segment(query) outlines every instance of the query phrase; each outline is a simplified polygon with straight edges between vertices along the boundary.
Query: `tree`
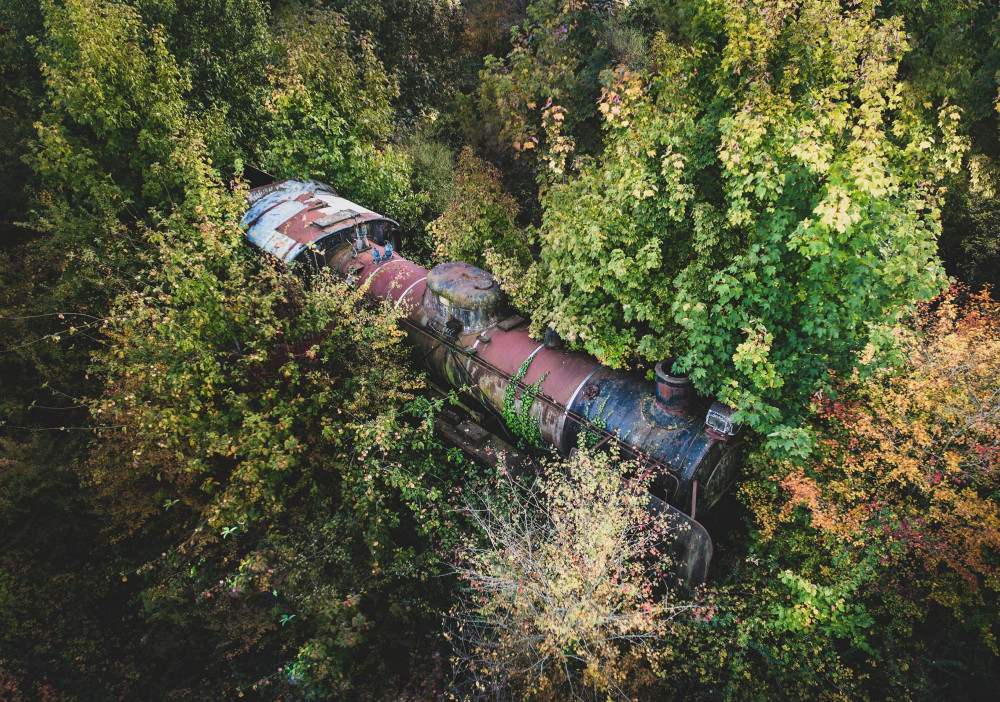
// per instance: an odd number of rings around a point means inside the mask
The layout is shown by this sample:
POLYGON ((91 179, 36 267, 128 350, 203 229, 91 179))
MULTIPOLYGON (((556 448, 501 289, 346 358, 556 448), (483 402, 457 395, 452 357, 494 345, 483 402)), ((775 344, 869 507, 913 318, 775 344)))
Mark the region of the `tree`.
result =
POLYGON ((441 105, 449 99, 456 86, 459 63, 459 41, 466 18, 464 5, 446 0, 425 0, 421 2, 402 0, 328 0, 326 5, 346 18, 355 32, 368 36, 373 52, 399 90, 395 107, 400 120, 405 123, 436 114, 441 105))
POLYGON ((522 0, 473 0, 465 4, 466 12, 466 24, 463 34, 463 44, 467 52, 474 58, 489 56, 504 56, 511 50, 511 29, 524 21, 529 3, 522 0))
POLYGON ((22 158, 27 152, 26 143, 33 131, 32 126, 37 117, 39 96, 43 92, 41 77, 28 38, 41 32, 43 25, 40 4, 31 0, 11 1, 0 6, 0 128, 6 137, 0 143, 0 163, 4 164, 3 172, 0 176, 0 235, 4 235, 11 222, 23 218, 26 212, 26 186, 30 172, 22 158))
MULTIPOLYGON (((87 472, 100 496, 110 539, 117 542, 123 580, 140 583, 135 595, 143 602, 140 620, 150 627, 137 666, 159 672, 139 679, 130 694, 144 698, 164 683, 177 690, 207 677, 219 681, 212 695, 270 683, 321 697, 391 685, 405 665, 397 656, 404 621, 419 622, 427 614, 413 588, 435 568, 436 557, 425 539, 441 526, 441 498, 447 473, 449 462, 435 452, 428 405, 411 395, 422 384, 406 370, 392 306, 367 304, 364 292, 326 274, 312 278, 309 289, 291 272, 253 258, 238 223, 245 201, 211 182, 211 169, 202 163, 202 188, 189 193, 190 216, 178 212, 145 234, 153 246, 145 287, 122 297, 106 330, 111 343, 93 368, 108 384, 92 410, 106 428, 87 472), (196 665, 181 651, 188 645, 204 659, 196 665)), ((446 545, 446 532, 433 539, 446 545)))
MULTIPOLYGON (((11 458, 32 450, 29 431, 63 428, 96 433, 97 441, 67 444, 63 453, 3 466, 4 522, 33 502, 9 485, 20 475, 36 494, 77 489, 64 503, 99 515, 68 543, 81 576, 70 579, 59 568, 27 567, 17 547, 0 554, 14 575, 2 583, 0 598, 18 609, 0 657, 0 686, 26 695, 55 680, 56 692, 75 687, 102 696, 151 698, 203 688, 205 678, 220 681, 204 695, 216 697, 259 682, 285 695, 385 689, 396 684, 425 651, 411 644, 428 629, 438 580, 423 584, 439 560, 425 535, 442 526, 437 505, 458 462, 440 452, 430 435, 430 405, 409 393, 421 384, 404 369, 392 310, 369 306, 361 291, 321 276, 307 287, 291 273, 264 264, 250 253, 238 224, 246 205, 239 185, 224 185, 212 160, 240 139, 223 119, 231 85, 189 82, 206 71, 231 69, 212 58, 220 40, 194 16, 187 24, 171 7, 77 0, 43 5, 37 47, 43 84, 29 160, 37 239, 3 256, 3 408, 11 458), (64 617, 85 632, 61 653, 54 635, 24 647, 34 630, 64 617), (69 587, 45 607, 23 608, 28 589, 50 572, 69 587), (86 661, 116 672, 100 682, 72 672, 86 661), (108 618, 108 636, 94 635, 89 606, 108 618), (160 11, 174 35, 146 23, 160 11), (51 662, 47 679, 39 672, 36 654, 51 662)), ((381 154, 392 126, 385 95, 392 90, 377 64, 356 64, 360 82, 372 77, 369 94, 338 104, 351 131, 329 137, 328 152, 349 154, 360 165, 341 180, 376 206, 405 190, 406 182, 381 154)), ((341 68, 352 79, 354 42, 340 23, 317 29, 318 48, 288 41, 288 62, 276 68, 274 100, 263 104, 269 114, 279 105, 268 147, 273 154, 295 139, 295 100, 281 91, 305 76, 317 86, 341 68)), ((247 33, 259 32, 260 6, 241 7, 247 33)), ((248 100, 264 75, 245 75, 248 100)), ((432 541, 447 547, 444 528, 432 541)))
POLYGON ((606 73, 599 109, 606 119, 604 155, 565 183, 554 183, 543 195, 544 217, 538 233, 541 255, 528 296, 539 310, 533 328, 550 327, 612 366, 677 355, 674 371, 688 373, 699 389, 737 408, 737 419, 768 435, 774 451, 801 451, 809 438, 794 428, 814 391, 825 386, 829 370, 842 373, 857 365, 857 354, 870 343, 884 348, 885 331, 915 300, 933 297, 944 281, 934 250, 946 178, 958 169, 966 142, 956 133, 963 112, 947 102, 924 106, 896 75, 908 45, 900 18, 880 19, 870 3, 844 9, 833 0, 811 0, 801 3, 685 3, 679 6, 680 37, 660 34, 655 43, 652 76, 622 68, 606 73))
POLYGON ((505 59, 489 57, 482 72, 477 98, 477 118, 485 121, 488 130, 504 149, 513 149, 518 159, 525 159, 542 183, 559 178, 579 154, 589 154, 600 147, 598 114, 595 108, 599 92, 599 74, 608 64, 609 57, 599 29, 614 3, 581 1, 544 0, 529 4, 526 10, 527 20, 514 30, 514 48, 505 59))
POLYGON ((206 145, 216 167, 228 174, 239 169, 243 160, 258 158, 266 136, 267 106, 271 88, 268 78, 268 67, 277 63, 276 46, 269 28, 267 6, 259 0, 195 2, 187 0, 135 0, 135 4, 147 26, 162 27, 166 47, 186 79, 184 95, 188 120, 197 122, 206 139, 206 145))
POLYGON ((285 178, 318 179, 334 185, 342 195, 390 216, 413 228, 423 229, 413 221, 422 211, 425 197, 410 191, 411 162, 406 153, 389 142, 393 132, 392 100, 398 96, 398 86, 376 57, 370 34, 354 35, 346 19, 334 11, 312 8, 297 12, 289 10, 280 16, 275 32, 288 59, 273 73, 274 88, 269 106, 272 134, 263 158, 265 168, 285 178))
POLYGON ((434 256, 437 261, 464 261, 477 266, 493 269, 506 264, 523 271, 531 261, 531 253, 523 231, 517 227, 515 221, 519 208, 512 197, 503 191, 496 168, 476 157, 470 148, 466 147, 459 155, 456 178, 451 196, 442 215, 427 227, 435 245, 434 256))
POLYGON ((858 595, 884 631, 898 632, 880 645, 877 655, 902 667, 900 677, 921 685, 948 677, 933 661, 964 658, 963 689, 969 691, 995 683, 997 648, 997 609, 1000 603, 1000 434, 997 429, 1000 418, 1000 306, 984 293, 973 295, 958 286, 925 308, 915 328, 900 335, 905 364, 899 372, 883 370, 865 379, 859 372, 837 383, 837 396, 816 399, 810 425, 822 439, 807 461, 767 462, 763 481, 747 489, 770 551, 798 554, 797 565, 807 577, 855 581, 858 595))
POLYGON ((31 162, 51 200, 66 198, 68 207, 85 208, 91 216, 118 214, 131 205, 143 213, 148 205, 168 200, 177 194, 179 173, 165 169, 178 142, 173 137, 184 130, 184 79, 167 47, 162 30, 146 28, 137 12, 123 3, 74 0, 63 5, 44 3, 46 37, 37 47, 47 90, 47 108, 36 125, 38 134, 31 162))
POLYGON ((996 245, 998 229, 996 195, 1000 180, 1000 118, 995 108, 1000 94, 1000 18, 991 4, 977 0, 935 0, 928 2, 894 0, 886 4, 886 10, 904 17, 912 48, 900 65, 901 76, 915 87, 923 100, 936 101, 947 100, 963 109, 961 131, 969 138, 970 148, 965 167, 949 184, 949 198, 943 213, 940 253, 948 273, 973 286, 1000 285, 1000 254, 996 245))

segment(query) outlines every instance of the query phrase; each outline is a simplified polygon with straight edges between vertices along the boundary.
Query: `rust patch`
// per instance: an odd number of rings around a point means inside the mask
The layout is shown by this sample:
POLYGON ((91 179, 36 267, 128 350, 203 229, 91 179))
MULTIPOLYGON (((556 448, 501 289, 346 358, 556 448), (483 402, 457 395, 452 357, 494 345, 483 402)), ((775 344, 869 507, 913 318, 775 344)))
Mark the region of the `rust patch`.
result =
POLYGON ((657 362, 654 369, 656 380, 656 404, 663 412, 676 416, 689 415, 695 396, 693 382, 686 376, 673 375, 671 370, 673 359, 657 362))
POLYGON ((508 376, 513 376, 518 370, 523 362, 538 348, 542 346, 541 342, 531 339, 527 332, 522 330, 517 330, 505 332, 498 328, 490 332, 490 342, 486 344, 480 344, 478 348, 481 358, 508 376))
POLYGON ((452 262, 438 265, 427 274, 425 291, 422 301, 427 316, 439 329, 452 324, 460 334, 478 333, 494 325, 507 311, 506 297, 497 284, 492 274, 463 262, 452 262))
POLYGON ((571 449, 577 428, 572 422, 567 433, 568 407, 573 396, 582 383, 600 367, 596 360, 582 355, 544 347, 537 352, 527 370, 523 382, 528 385, 541 381, 540 398, 532 409, 532 414, 538 421, 543 438, 564 453, 571 449))
POLYGON ((542 348, 535 355, 525 375, 523 382, 530 385, 542 379, 541 391, 548 397, 564 406, 568 404, 574 392, 583 380, 601 366, 595 360, 579 354, 546 348, 542 348))
POLYGON ((426 269, 403 258, 393 258, 386 262, 373 267, 372 273, 367 278, 371 280, 369 290, 370 294, 389 300, 395 303, 405 290, 413 283, 426 276, 426 269))
POLYGON ((333 232, 352 227, 356 224, 372 220, 383 219, 380 215, 373 213, 360 213, 356 218, 345 220, 341 222, 344 226, 326 231, 312 224, 325 217, 319 209, 307 209, 287 220, 277 227, 277 231, 297 242, 308 245, 326 237, 333 232))

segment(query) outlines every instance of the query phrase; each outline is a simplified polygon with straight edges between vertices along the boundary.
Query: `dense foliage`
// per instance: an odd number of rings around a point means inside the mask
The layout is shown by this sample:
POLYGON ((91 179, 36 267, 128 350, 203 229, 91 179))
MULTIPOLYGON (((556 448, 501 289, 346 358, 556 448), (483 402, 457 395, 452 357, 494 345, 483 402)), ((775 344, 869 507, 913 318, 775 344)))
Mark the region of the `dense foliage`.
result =
POLYGON ((442 520, 440 501, 444 484, 422 479, 436 463, 426 406, 412 404, 419 381, 408 380, 391 308, 366 306, 363 291, 326 277, 313 279, 309 291, 291 273, 251 259, 236 225, 243 200, 208 190, 193 222, 172 218, 147 236, 154 247, 146 288, 122 298, 106 333, 114 345, 99 361, 109 384, 92 411, 108 426, 91 460, 91 478, 99 494, 111 537, 139 540, 143 547, 122 565, 124 576, 140 579, 143 614, 165 627, 148 645, 151 652, 189 640, 195 648, 214 640, 226 653, 228 673, 219 680, 224 689, 251 686, 267 664, 284 684, 343 693, 387 680, 401 664, 392 658, 406 642, 396 639, 383 654, 356 655, 411 615, 385 605, 385 592, 405 599, 406 582, 419 581, 435 568, 416 546, 435 533, 442 520), (177 630, 177 618, 194 600, 201 612, 198 629, 177 630), (161 553, 161 532, 171 534, 174 546, 161 553))
MULTIPOLYGON (((997 503, 1000 438, 997 433, 1000 384, 1000 308, 987 296, 950 291, 925 311, 916 331, 906 333, 900 341, 907 360, 901 372, 882 371, 864 382, 855 376, 840 383, 838 399, 818 399, 813 421, 824 438, 810 462, 772 465, 768 472, 774 504, 765 509, 764 532, 773 540, 790 520, 806 517, 819 542, 829 543, 833 552, 843 552, 841 576, 871 578, 874 570, 882 604, 909 610, 911 617, 927 608, 958 626, 979 632, 983 646, 996 653, 996 619, 991 615, 1000 589, 996 556, 1000 551, 1000 507, 997 503)), ((818 552, 810 556, 810 568, 821 571, 831 565, 818 552)))
POLYGON ((614 366, 638 356, 653 360, 678 355, 677 371, 689 373, 697 386, 739 409, 744 423, 777 437, 774 446, 793 451, 800 444, 792 429, 810 394, 823 384, 828 371, 844 372, 856 364, 855 355, 871 342, 882 348, 883 331, 913 299, 929 299, 942 285, 934 254, 946 177, 958 169, 966 144, 957 132, 962 110, 941 101, 929 111, 897 79, 899 61, 907 47, 902 19, 881 20, 869 4, 842 12, 839 2, 709 4, 684 29, 692 34, 683 45, 661 32, 650 51, 654 69, 641 74, 623 66, 604 73, 599 109, 606 119, 603 157, 581 162, 578 173, 545 189, 534 288, 523 293, 545 312, 533 318, 537 329, 549 326, 614 366))
MULTIPOLYGON (((9 0, 0 5, 0 408, 0 698, 5 700, 208 699, 975 699, 996 693, 1000 630, 1000 309, 985 284, 999 282, 1000 13, 985 0, 474 0, 195 3, 187 0, 9 0), (671 355, 702 391, 732 405, 747 428, 746 476, 718 515, 705 517, 717 547, 709 584, 692 594, 664 579, 672 525, 649 517, 642 465, 588 449, 491 474, 441 444, 432 428, 445 403, 410 365, 395 311, 325 273, 304 278, 247 247, 241 227, 247 165, 281 178, 314 178, 403 224, 404 253, 425 263, 459 258, 493 270, 533 325, 616 366, 640 366, 671 355)), ((526 448, 537 447, 537 428, 511 398, 505 414, 526 448)))
POLYGON ((434 259, 440 262, 460 260, 492 270, 512 264, 522 269, 531 263, 531 253, 524 234, 516 224, 518 207, 513 198, 502 189, 497 169, 477 158, 467 146, 459 155, 451 196, 441 216, 427 226, 434 245, 434 259))

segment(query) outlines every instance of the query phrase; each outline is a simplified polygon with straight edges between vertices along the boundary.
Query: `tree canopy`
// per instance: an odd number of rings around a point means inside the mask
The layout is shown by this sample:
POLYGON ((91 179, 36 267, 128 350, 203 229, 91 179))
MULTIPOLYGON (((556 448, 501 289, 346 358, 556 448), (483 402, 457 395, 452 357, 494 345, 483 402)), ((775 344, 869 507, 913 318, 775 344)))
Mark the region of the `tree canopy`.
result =
POLYGON ((1000 13, 985 0, 517 0, 323 1, 9 0, 0 6, 0 418, 0 697, 5 700, 432 699, 979 699, 995 694, 1000 630, 1000 465, 997 284, 1000 163, 1000 13), (666 357, 702 394, 733 406, 748 444, 739 486, 704 522, 716 546, 708 584, 689 592, 668 579, 672 525, 649 515, 646 466, 583 444, 568 458, 526 447, 529 463, 487 470, 441 440, 434 421, 476 409, 434 388, 411 360, 395 310, 325 272, 304 276, 251 249, 240 226, 250 174, 317 180, 401 223, 403 254, 425 265, 458 258, 493 271, 538 338, 547 330, 610 366, 646 371, 666 357))

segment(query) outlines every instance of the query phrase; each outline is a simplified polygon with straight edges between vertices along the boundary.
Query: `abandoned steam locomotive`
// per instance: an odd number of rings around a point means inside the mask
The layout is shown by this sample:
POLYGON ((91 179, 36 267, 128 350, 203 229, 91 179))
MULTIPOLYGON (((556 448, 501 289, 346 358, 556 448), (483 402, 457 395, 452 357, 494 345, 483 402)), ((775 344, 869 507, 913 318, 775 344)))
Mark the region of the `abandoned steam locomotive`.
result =
MULTIPOLYGON (((659 507, 684 526, 674 550, 682 557, 681 578, 689 583, 703 582, 711 554, 711 540, 695 518, 713 506, 737 477, 742 447, 728 407, 698 398, 689 379, 672 375, 669 361, 655 365, 655 384, 634 373, 610 370, 588 355, 562 350, 530 336, 524 319, 509 309, 504 294, 491 274, 462 262, 443 263, 430 271, 398 255, 398 223, 337 196, 331 187, 315 182, 284 181, 251 190, 244 222, 250 242, 286 263, 297 262, 311 268, 330 267, 352 282, 368 284, 369 295, 391 301, 402 312, 402 321, 417 357, 437 380, 464 392, 493 415, 499 415, 512 398, 521 415, 535 420, 540 437, 565 455, 575 447, 582 431, 597 443, 616 442, 624 456, 648 462, 654 470, 653 494, 666 502, 659 507)), ((443 427, 443 432, 468 453, 481 457, 490 447, 510 447, 481 426, 467 421, 443 427)))

